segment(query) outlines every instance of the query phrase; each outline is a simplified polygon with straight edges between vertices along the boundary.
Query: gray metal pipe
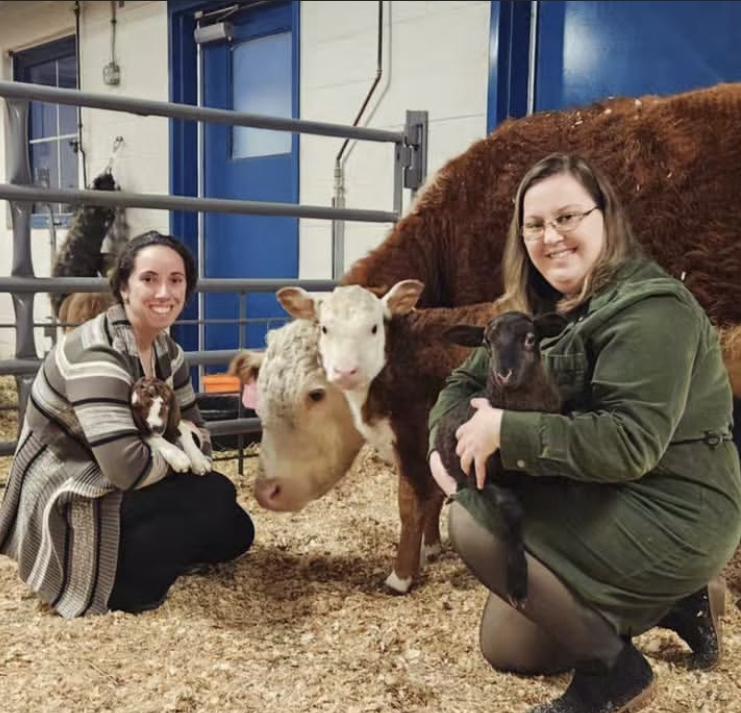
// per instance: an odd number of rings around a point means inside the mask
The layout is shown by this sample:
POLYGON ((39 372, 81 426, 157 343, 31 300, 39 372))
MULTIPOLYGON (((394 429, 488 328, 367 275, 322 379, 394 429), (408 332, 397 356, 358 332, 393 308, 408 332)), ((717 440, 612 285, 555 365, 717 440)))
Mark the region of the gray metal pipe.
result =
POLYGON ((290 119, 210 108, 200 108, 189 105, 100 94, 20 82, 0 81, 0 96, 86 107, 126 112, 144 116, 150 115, 220 124, 278 130, 335 137, 394 143, 403 143, 404 133, 297 119, 290 119))
MULTIPOLYGON (((330 292, 338 283, 333 280, 245 278, 201 278, 198 282, 198 292, 213 293, 272 292, 286 286, 302 287, 308 291, 330 292)), ((108 289, 108 281, 104 278, 81 277, 29 278, 0 277, 0 293, 7 293, 72 292, 96 292, 108 289)))
POLYGON ((148 194, 142 194, 118 191, 52 189, 0 183, 0 198, 16 202, 44 202, 108 206, 150 208, 177 211, 203 212, 324 219, 339 218, 350 221, 388 223, 396 222, 400 215, 396 212, 355 209, 340 209, 328 207, 265 202, 148 194))

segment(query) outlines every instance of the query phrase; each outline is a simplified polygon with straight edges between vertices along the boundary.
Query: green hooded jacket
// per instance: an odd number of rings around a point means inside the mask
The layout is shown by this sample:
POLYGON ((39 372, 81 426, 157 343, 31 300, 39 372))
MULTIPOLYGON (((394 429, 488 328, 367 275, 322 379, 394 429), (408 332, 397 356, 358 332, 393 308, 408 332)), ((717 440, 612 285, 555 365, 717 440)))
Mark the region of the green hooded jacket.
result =
MULTIPOLYGON (((515 487, 524 507, 526 547, 588 601, 610 618, 621 633, 635 634, 652 626, 676 599, 701 587, 728 563, 741 538, 741 478, 738 453, 732 439, 733 396, 715 328, 687 288, 651 261, 635 260, 625 264, 614 279, 573 316, 559 336, 541 342, 544 363, 561 390, 565 406, 560 414, 505 411, 501 429, 501 455, 504 467, 515 474, 515 487)), ((449 378, 429 416, 431 452, 440 418, 456 403, 484 390, 488 358, 484 348, 476 350, 449 378)), ((491 517, 472 492, 460 491, 461 502, 482 520, 491 517)))

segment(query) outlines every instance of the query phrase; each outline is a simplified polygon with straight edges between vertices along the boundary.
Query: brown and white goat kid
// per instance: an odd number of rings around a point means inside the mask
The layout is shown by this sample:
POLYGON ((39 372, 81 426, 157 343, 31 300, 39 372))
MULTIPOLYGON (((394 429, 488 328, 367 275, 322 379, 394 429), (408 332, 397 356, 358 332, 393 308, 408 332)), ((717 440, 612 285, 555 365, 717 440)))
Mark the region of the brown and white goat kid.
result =
POLYGON ((197 475, 203 475, 212 471, 212 460, 200 450, 197 444, 198 432, 194 424, 182 418, 179 406, 173 390, 165 381, 151 377, 142 377, 132 385, 130 400, 132 413, 134 421, 153 451, 159 452, 175 472, 185 472, 190 471, 197 475))
MULTIPOLYGON (((447 376, 471 351, 448 343, 443 336, 451 326, 464 322, 483 324, 500 311, 497 306, 487 303, 452 309, 442 308, 416 311, 414 307, 423 287, 421 282, 408 280, 397 283, 383 298, 360 286, 339 286, 329 296, 315 297, 300 288, 283 288, 276 293, 282 305, 298 321, 313 325, 318 334, 314 349, 318 352, 329 392, 341 388, 356 429, 366 441, 398 469, 399 479, 398 500, 401 528, 394 569, 384 582, 393 591, 404 594, 408 591, 421 563, 421 555, 433 555, 440 547, 439 516, 444 496, 430 475, 427 459, 427 417, 447 376)), ((304 474, 299 471, 281 476, 281 493, 303 478, 304 474)), ((296 449, 296 437, 285 437, 282 451, 296 449)), ((296 359, 285 368, 297 373, 301 360, 296 359)), ((331 424, 325 413, 321 426, 327 429, 331 424)), ((292 430, 309 427, 297 422, 292 430)), ((335 421, 343 415, 335 408, 335 421)))
MULTIPOLYGON (((485 346, 490 356, 485 388, 482 394, 492 406, 508 410, 558 412, 561 406, 561 396, 556 383, 549 376, 541 360, 540 339, 560 333, 567 321, 558 314, 547 314, 534 318, 522 312, 510 311, 492 319, 485 327, 463 324, 451 328, 446 335, 451 342, 470 347, 485 346)), ((459 493, 462 489, 474 489, 494 511, 492 518, 498 527, 496 533, 501 538, 506 550, 507 592, 512 606, 523 606, 527 596, 527 568, 522 529, 522 508, 516 494, 510 485, 498 451, 487 460, 485 487, 478 491, 473 471, 468 475, 463 471, 456 450, 458 442, 456 434, 459 427, 474 415, 475 410, 467 399, 453 407, 441 419, 436 436, 436 448, 447 471, 456 481, 459 493)))

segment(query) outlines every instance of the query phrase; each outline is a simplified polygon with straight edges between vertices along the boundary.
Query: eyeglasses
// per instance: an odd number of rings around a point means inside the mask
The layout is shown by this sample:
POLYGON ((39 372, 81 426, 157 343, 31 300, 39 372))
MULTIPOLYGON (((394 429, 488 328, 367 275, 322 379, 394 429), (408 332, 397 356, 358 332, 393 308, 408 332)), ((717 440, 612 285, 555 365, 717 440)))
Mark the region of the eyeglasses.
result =
POLYGON ((543 222, 530 222, 524 225, 521 231, 523 239, 530 242, 540 241, 544 238, 546 229, 549 225, 553 227, 555 231, 562 235, 575 230, 585 218, 599 207, 595 206, 584 212, 567 212, 557 216, 554 220, 543 222))

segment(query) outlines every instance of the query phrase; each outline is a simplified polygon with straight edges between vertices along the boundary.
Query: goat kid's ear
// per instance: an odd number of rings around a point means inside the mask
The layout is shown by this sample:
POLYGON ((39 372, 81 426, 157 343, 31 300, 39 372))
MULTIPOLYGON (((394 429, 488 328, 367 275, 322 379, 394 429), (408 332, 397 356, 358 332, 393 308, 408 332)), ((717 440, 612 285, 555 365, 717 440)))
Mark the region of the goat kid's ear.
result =
POLYGON ((458 325, 447 329, 444 333, 444 337, 447 341, 461 346, 470 347, 477 347, 482 345, 484 333, 484 328, 470 325, 458 325))
POLYGON ((263 352, 254 352, 246 350, 241 350, 232 360, 227 371, 229 375, 238 377, 243 385, 256 381, 259 373, 259 370, 264 360, 265 356, 263 352))
POLYGON ((277 291, 276 296, 279 302, 289 314, 295 318, 314 320, 318 320, 317 301, 312 295, 302 288, 298 287, 284 287, 277 291))
POLYGON ((397 315, 403 315, 412 311, 416 305, 424 288, 424 284, 420 281, 411 279, 401 281, 395 284, 387 294, 382 299, 386 312, 388 316, 397 315))
POLYGON ((561 333, 567 324, 567 320, 562 315, 555 313, 548 313, 539 316, 534 319, 534 324, 537 335, 539 339, 556 336, 561 333))

